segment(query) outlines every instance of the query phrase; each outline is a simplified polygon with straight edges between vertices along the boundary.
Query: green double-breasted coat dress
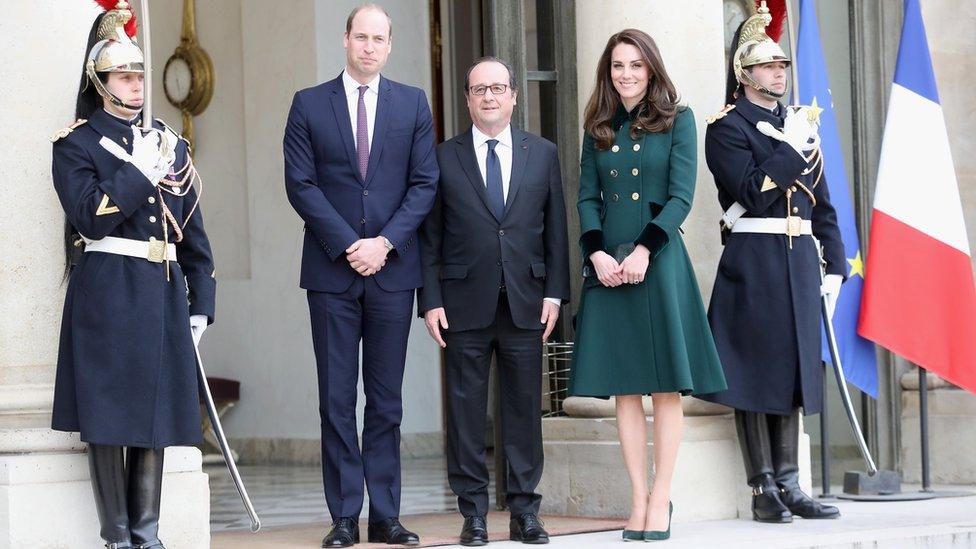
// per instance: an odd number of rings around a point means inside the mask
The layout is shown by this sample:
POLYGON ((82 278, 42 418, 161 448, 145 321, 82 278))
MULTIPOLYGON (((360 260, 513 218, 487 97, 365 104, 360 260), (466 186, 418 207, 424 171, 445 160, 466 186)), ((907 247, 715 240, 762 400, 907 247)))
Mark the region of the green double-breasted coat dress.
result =
POLYGON ((726 382, 707 320, 694 272, 678 228, 690 211, 696 180, 697 152, 696 128, 692 110, 681 108, 670 132, 639 133, 636 140, 630 137, 631 116, 621 107, 612 124, 617 133, 611 150, 596 150, 594 138, 586 134, 582 147, 580 187, 578 205, 581 227, 581 248, 585 264, 593 251, 602 249, 613 255, 619 244, 642 243, 651 251, 651 260, 643 283, 606 288, 593 276, 585 279, 577 318, 575 346, 569 390, 571 395, 600 396, 678 392, 685 394, 712 393, 726 389, 726 382))

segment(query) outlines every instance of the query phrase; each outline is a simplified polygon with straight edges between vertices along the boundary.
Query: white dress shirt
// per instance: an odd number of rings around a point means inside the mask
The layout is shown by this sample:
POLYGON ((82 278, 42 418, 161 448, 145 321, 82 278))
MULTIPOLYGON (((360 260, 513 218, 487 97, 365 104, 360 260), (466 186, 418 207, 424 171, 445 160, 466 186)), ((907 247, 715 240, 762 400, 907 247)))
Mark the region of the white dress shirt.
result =
MULTIPOLYGON (((487 136, 472 124, 472 134, 475 153, 483 183, 487 184, 487 157, 489 148, 487 142, 490 138, 498 140, 494 150, 499 159, 502 177, 503 196, 507 204, 513 161, 513 148, 511 126, 507 126, 494 138, 487 136)), ((557 298, 545 297, 545 301, 555 304, 557 307, 561 306, 561 300, 557 298)))
MULTIPOLYGON (((353 142, 357 143, 357 130, 358 110, 359 88, 361 84, 350 76, 346 70, 343 70, 342 77, 343 84, 346 95, 349 114, 352 128, 353 142)), ((367 136, 370 149, 372 148, 372 141, 374 130, 378 97, 378 86, 380 79, 380 75, 377 75, 373 80, 367 83, 368 89, 364 95, 364 100, 367 116, 367 136)))

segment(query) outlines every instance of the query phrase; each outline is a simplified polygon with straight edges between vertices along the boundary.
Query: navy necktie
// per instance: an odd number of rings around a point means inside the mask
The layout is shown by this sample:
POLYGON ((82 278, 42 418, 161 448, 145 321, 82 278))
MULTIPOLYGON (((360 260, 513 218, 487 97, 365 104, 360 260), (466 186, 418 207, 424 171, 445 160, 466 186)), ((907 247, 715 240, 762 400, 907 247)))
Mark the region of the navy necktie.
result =
POLYGON ((503 217, 505 202, 500 161, 495 151, 498 140, 492 139, 487 141, 488 149, 486 161, 486 186, 490 204, 496 217, 499 219, 503 217))

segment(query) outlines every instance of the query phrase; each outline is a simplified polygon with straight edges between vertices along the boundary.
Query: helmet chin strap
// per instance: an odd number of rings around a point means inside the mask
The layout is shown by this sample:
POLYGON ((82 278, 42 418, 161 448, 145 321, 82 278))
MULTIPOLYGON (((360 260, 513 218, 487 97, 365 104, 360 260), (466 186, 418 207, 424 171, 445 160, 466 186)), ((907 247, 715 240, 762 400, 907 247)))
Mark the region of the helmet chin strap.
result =
POLYGON ((119 98, 113 94, 110 93, 108 97, 103 96, 111 102, 114 106, 121 108, 126 109, 135 113, 141 112, 143 107, 141 106, 136 106, 125 103, 119 98))
POLYGON ((745 78, 740 78, 739 81, 740 85, 752 88, 753 89, 763 95, 771 99, 778 101, 782 99, 786 96, 786 92, 777 93, 763 86, 750 77, 746 76, 745 78))

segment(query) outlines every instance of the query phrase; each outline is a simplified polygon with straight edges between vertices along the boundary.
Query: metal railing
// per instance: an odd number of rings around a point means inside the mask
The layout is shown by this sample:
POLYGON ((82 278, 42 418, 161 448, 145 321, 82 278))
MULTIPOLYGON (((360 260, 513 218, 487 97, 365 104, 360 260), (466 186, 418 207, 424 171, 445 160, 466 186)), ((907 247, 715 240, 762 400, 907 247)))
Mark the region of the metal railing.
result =
POLYGON ((563 416, 563 402, 566 398, 574 346, 574 342, 546 342, 543 346, 543 392, 542 413, 544 418, 563 416))

